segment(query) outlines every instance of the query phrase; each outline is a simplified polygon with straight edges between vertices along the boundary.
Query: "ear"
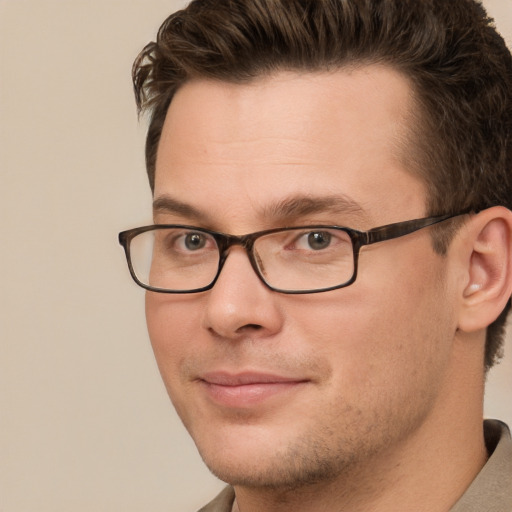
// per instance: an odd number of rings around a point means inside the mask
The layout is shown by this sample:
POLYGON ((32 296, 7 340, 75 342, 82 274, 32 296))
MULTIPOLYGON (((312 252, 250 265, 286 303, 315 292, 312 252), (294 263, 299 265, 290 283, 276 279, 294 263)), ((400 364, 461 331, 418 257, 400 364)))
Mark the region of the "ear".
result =
POLYGON ((459 316, 459 329, 466 332, 473 332, 487 328, 499 315, 504 308, 512 293, 512 212, 504 207, 492 207, 473 216, 468 222, 464 229, 465 241, 465 276, 461 299, 462 301, 459 316))

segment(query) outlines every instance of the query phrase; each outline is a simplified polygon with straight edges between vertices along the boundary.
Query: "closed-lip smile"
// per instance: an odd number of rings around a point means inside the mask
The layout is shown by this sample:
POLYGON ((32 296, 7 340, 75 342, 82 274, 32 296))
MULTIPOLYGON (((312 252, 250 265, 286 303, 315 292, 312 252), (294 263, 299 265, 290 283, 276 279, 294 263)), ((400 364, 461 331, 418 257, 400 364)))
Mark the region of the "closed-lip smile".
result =
POLYGON ((284 376, 261 372, 247 372, 231 373, 223 371, 215 371, 202 374, 198 379, 210 400, 217 404, 225 407, 244 408, 257 405, 280 395, 287 394, 308 382, 308 379, 284 376))

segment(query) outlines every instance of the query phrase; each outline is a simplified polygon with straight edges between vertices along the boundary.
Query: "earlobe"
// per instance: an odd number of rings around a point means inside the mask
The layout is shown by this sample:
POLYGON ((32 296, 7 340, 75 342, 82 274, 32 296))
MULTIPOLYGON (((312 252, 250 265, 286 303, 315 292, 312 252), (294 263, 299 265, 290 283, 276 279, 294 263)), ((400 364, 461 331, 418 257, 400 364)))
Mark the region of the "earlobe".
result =
POLYGON ((472 332, 487 328, 499 315, 512 294, 512 212, 503 207, 492 207, 481 212, 473 217, 468 223, 467 228, 464 232, 468 238, 467 278, 462 294, 462 305, 459 318, 459 329, 466 332, 472 332))

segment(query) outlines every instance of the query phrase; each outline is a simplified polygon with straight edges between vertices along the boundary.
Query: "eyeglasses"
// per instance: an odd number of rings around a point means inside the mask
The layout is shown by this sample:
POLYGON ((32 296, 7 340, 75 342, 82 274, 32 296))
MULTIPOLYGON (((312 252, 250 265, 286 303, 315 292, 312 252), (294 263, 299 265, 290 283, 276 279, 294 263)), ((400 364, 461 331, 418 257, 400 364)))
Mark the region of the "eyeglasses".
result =
POLYGON ((148 290, 164 293, 196 293, 211 289, 218 278, 232 246, 239 245, 245 249, 253 269, 266 286, 275 291, 288 294, 318 293, 345 287, 353 283, 357 277, 359 252, 361 247, 400 237, 466 213, 437 216, 411 220, 377 227, 365 232, 338 226, 317 225, 271 229, 240 236, 235 236, 188 225, 152 225, 119 232, 119 242, 124 248, 130 273, 137 284, 148 290))

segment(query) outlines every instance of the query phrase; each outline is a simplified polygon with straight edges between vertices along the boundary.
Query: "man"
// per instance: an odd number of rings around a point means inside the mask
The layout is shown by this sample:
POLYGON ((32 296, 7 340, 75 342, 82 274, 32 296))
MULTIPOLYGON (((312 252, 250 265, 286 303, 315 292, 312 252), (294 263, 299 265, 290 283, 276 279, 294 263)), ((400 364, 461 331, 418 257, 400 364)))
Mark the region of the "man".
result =
POLYGON ((151 113, 146 152, 148 174, 154 197, 154 225, 121 233, 133 278, 146 289, 146 316, 153 349, 171 400, 209 469, 230 486, 203 511, 408 511, 512 511, 512 445, 507 427, 498 421, 481 421, 485 374, 499 357, 512 288, 512 57, 479 3, 473 0, 197 0, 163 22, 156 41, 145 48, 133 66, 138 107, 151 113))

